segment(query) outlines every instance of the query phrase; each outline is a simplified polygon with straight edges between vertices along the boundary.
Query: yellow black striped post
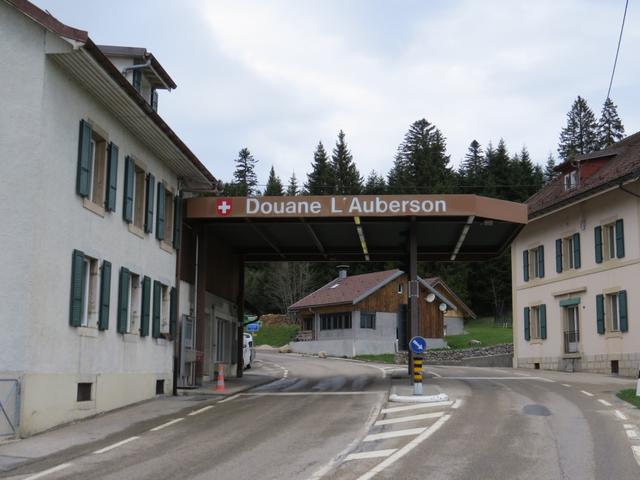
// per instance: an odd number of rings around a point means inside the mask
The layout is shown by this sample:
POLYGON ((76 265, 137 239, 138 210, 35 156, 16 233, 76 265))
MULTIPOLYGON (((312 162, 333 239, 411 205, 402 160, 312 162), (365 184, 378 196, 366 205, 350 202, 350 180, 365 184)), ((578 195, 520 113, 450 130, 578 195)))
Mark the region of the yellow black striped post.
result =
POLYGON ((413 360, 414 367, 413 369, 414 391, 414 395, 423 395, 422 382, 422 378, 423 380, 422 374, 423 360, 420 356, 415 356, 413 360))

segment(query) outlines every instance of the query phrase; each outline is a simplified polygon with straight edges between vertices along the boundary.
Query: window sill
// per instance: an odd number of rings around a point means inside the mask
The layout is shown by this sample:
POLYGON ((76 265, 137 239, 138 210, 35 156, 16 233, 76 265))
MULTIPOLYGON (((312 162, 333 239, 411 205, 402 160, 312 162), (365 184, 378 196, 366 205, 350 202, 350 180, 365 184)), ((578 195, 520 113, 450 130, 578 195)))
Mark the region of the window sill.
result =
POLYGON ((159 345, 163 346, 167 344, 167 341, 163 338, 156 338, 156 344, 159 345))
POLYGON ((128 343, 137 343, 139 339, 139 335, 138 334, 130 333, 125 333, 123 336, 123 340, 128 343))
POLYGON ((80 401, 76 402, 76 409, 79 410, 95 410, 96 406, 96 404, 95 400, 91 400, 89 401, 80 401))
POLYGON ((97 204, 85 197, 84 199, 83 197, 83 207, 102 218, 104 218, 105 214, 105 209, 104 207, 97 204))
POLYGON ((77 327, 77 332, 79 336, 96 338, 98 336, 98 332, 97 328, 95 328, 84 326, 79 326, 81 327, 77 327))
POLYGON ((531 339, 529 343, 532 345, 541 345, 543 343, 543 339, 531 339))
POLYGON ((143 239, 145 238, 145 233, 143 229, 136 226, 130 223, 128 226, 129 232, 130 232, 139 237, 143 239))
POLYGON ((622 338, 623 336, 622 332, 620 331, 610 331, 604 334, 606 339, 615 338, 622 338))
POLYGON ((576 353, 564 353, 562 356, 563 359, 576 359, 581 358, 582 354, 578 352, 576 353))
POLYGON ((163 240, 161 240, 160 243, 160 248, 165 251, 173 255, 174 251, 173 245, 163 240))

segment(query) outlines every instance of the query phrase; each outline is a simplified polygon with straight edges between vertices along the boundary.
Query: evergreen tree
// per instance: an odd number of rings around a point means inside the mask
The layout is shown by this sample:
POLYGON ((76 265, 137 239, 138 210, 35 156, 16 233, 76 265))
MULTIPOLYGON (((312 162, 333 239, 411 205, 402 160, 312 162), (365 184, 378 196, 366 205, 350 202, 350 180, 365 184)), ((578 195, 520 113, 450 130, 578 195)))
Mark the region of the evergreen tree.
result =
POLYGON ((507 150, 505 142, 502 138, 498 144, 497 148, 494 150, 491 142, 486 151, 485 156, 487 160, 487 168, 488 172, 487 189, 483 194, 503 199, 512 199, 513 186, 517 181, 514 167, 515 163, 512 163, 507 150))
POLYGON ((373 195, 384 194, 386 191, 386 184, 385 179, 374 170, 372 170, 367 178, 364 188, 362 193, 367 194, 373 195))
POLYGON ((470 145, 458 173, 459 175, 461 184, 465 187, 463 193, 476 194, 481 194, 487 177, 487 161, 482 151, 480 143, 473 139, 470 145))
POLYGON ((353 157, 349 150, 345 141, 345 135, 341 129, 332 155, 331 163, 332 169, 335 174, 335 194, 351 195, 358 194, 362 191, 362 179, 353 160, 353 157))
POLYGON ((557 176, 557 172, 554 171, 556 164, 553 154, 549 152, 549 154, 545 167, 543 175, 544 175, 543 180, 545 184, 551 181, 557 176))
POLYGON ((237 195, 242 196, 248 196, 256 194, 257 177, 255 171, 255 166, 257 162, 246 147, 239 152, 236 162, 236 169, 234 172, 234 183, 237 187, 232 187, 233 189, 237 188, 237 195))
POLYGON ((286 195, 290 196, 294 196, 299 194, 299 188, 296 177, 295 172, 293 172, 291 177, 290 178, 288 186, 287 185, 286 195))
POLYGON ((307 181, 304 185, 305 192, 310 195, 327 195, 333 193, 335 186, 335 174, 330 163, 322 142, 319 142, 314 153, 314 157, 312 165, 312 171, 307 174, 307 181))
POLYGON ((584 98, 578 96, 567 115, 567 126, 562 129, 558 149, 559 157, 564 161, 579 155, 590 153, 598 148, 597 127, 594 115, 584 98))
POLYGON ((268 179, 264 193, 265 196, 283 196, 284 192, 282 183, 280 179, 275 173, 274 167, 272 165, 269 175, 268 179))
POLYGON ((618 115, 616 106, 609 97, 607 98, 603 106, 600 119, 599 118, 597 129, 597 141, 599 150, 607 148, 616 142, 621 140, 625 136, 624 127, 618 115))

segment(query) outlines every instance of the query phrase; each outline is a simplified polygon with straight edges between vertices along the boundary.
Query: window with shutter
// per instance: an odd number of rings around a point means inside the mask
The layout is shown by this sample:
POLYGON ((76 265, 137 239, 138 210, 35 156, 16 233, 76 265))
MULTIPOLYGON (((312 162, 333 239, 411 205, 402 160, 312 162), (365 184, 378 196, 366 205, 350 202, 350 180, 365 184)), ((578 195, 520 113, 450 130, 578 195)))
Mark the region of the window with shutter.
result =
POLYGON ((183 206, 182 199, 179 195, 174 198, 174 211, 173 234, 173 242, 174 248, 179 249, 181 244, 182 220, 182 210, 183 206))
POLYGON ((127 333, 128 329, 131 282, 131 275, 129 270, 125 267, 121 267, 119 277, 118 300, 117 331, 122 334, 127 333))
POLYGON ((530 341, 531 336, 530 325, 530 311, 529 307, 525 307, 524 310, 524 335, 525 341, 530 341))
POLYGON ((628 332, 628 320, 627 297, 627 291, 623 290, 618 293, 619 309, 618 307, 619 313, 619 323, 621 332, 628 332))
POLYGON ((144 224, 146 233, 150 233, 153 229, 153 215, 154 211, 155 191, 155 178, 152 174, 148 174, 146 180, 146 190, 145 213, 145 222, 144 224))
POLYGON ((150 311, 151 307, 150 298, 151 300, 151 280, 148 276, 144 276, 142 283, 141 307, 140 326, 140 336, 148 336, 149 332, 150 311))
POLYGON ((556 249, 556 272, 558 273, 562 273, 563 269, 563 244, 562 239, 557 239, 555 243, 556 249))
POLYGON ((547 339, 547 332, 546 309, 546 304, 540 305, 538 310, 539 320, 539 326, 540 339, 547 339))
POLYGON ((125 159, 125 169, 124 192, 123 215, 124 220, 128 223, 132 223, 133 219, 134 201, 135 177, 135 165, 133 159, 128 156, 125 159))
POLYGON ((81 120, 79 130, 78 164, 77 171, 76 188, 77 194, 83 197, 90 197, 91 183, 92 145, 92 130, 90 124, 84 120, 81 120))
POLYGON ((529 252, 530 251, 527 250, 523 251, 523 274, 524 280, 525 282, 529 281, 530 276, 529 273, 529 252))
POLYGON ((603 244, 602 227, 597 225, 594 229, 595 251, 595 257, 596 263, 602 263, 603 259, 603 244))
POLYGON ((107 175, 107 187, 105 205, 105 209, 108 211, 115 212, 116 208, 117 181, 118 161, 118 157, 119 151, 118 146, 111 142, 109 145, 107 175))
POLYGON ((544 278, 545 274, 544 261, 544 245, 540 245, 537 250, 538 268, 538 274, 539 278, 544 278))
POLYGON ((604 295, 598 294, 596 297, 596 316, 597 330, 598 334, 605 334, 605 320, 604 299, 604 295))
POLYGON ((163 240, 165 237, 165 188, 163 182, 158 182, 157 204, 156 225, 156 238, 159 240, 163 240))
POLYGON ((159 281, 154 281, 153 288, 153 311, 152 334, 153 338, 159 338, 160 336, 161 317, 162 299, 162 285, 159 281))
POLYGON ((624 235, 624 228, 623 219, 620 219, 615 222, 616 253, 617 258, 622 258, 625 256, 624 235))
POLYGON ((111 281, 111 263, 105 260, 102 263, 100 279, 100 302, 98 324, 99 330, 107 330, 109 326, 110 295, 111 281))
POLYGON ((69 322, 71 326, 77 327, 81 326, 84 300, 85 282, 84 253, 78 250, 74 250, 72 256, 71 288, 70 303, 70 318, 69 322))
POLYGON ((177 334, 177 300, 176 295, 177 293, 176 288, 171 288, 170 293, 169 322, 170 326, 169 327, 169 331, 171 339, 175 339, 177 334))

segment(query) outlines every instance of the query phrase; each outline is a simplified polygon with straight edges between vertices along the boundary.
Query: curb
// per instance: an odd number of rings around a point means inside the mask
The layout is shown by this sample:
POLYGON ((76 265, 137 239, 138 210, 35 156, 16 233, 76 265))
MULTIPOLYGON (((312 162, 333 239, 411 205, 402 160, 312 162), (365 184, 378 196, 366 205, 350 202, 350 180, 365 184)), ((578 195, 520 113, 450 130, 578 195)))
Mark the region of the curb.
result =
MULTIPOLYGON (((222 393, 223 392, 217 392, 212 389, 182 389, 177 396, 201 396, 218 397, 223 398, 235 395, 260 386, 279 380, 279 377, 264 376, 264 378, 250 385, 246 385, 235 388, 231 391, 222 393)), ((213 388, 216 385, 212 385, 213 388)))

